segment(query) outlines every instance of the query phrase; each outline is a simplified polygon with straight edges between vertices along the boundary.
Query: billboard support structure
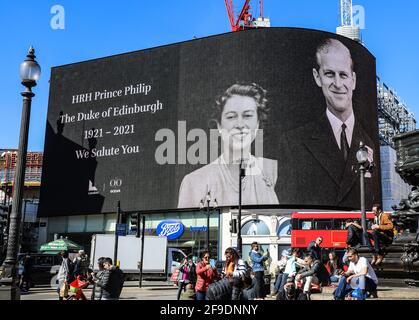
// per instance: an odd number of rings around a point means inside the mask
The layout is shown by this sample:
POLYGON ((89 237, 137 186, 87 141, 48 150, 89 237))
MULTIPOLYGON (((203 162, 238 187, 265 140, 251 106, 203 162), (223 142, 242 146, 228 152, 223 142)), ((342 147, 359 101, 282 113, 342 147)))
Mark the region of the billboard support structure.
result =
POLYGON ((115 229, 115 233, 114 252, 114 258, 113 262, 115 266, 117 265, 117 261, 118 245, 118 230, 117 226, 121 223, 121 213, 120 206, 120 202, 118 199, 117 208, 117 216, 115 229))
MULTIPOLYGON (((140 275, 139 284, 139 288, 142 288, 143 270, 144 249, 145 231, 145 215, 142 215, 142 226, 141 245, 141 252, 140 271, 140 275)), ((138 227, 139 229, 139 226, 138 227)))

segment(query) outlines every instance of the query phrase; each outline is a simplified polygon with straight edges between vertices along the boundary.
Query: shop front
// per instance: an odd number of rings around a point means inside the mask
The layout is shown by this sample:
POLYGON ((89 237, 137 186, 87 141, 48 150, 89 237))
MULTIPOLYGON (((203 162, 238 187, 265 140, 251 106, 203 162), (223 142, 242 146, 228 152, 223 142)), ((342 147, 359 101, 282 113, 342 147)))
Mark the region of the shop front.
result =
MULTIPOLYGON (((201 253, 207 249, 207 215, 200 211, 192 211, 188 212, 179 212, 159 214, 145 214, 145 221, 146 235, 168 236, 168 247, 181 249, 187 255, 191 254, 194 256, 199 257, 201 253)), ((220 241, 219 224, 219 212, 214 211, 210 216, 209 223, 209 235, 211 256, 217 258, 220 251, 219 245, 220 241)))

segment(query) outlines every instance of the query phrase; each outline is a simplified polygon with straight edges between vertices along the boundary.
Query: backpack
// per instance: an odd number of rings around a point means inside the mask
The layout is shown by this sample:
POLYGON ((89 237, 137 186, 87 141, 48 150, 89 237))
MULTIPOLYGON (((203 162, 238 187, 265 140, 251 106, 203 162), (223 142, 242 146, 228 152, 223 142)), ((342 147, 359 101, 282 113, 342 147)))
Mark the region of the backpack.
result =
POLYGON ((232 282, 229 278, 224 278, 220 280, 209 285, 209 286, 206 293, 206 298, 209 300, 226 301, 231 300, 233 287, 232 282))

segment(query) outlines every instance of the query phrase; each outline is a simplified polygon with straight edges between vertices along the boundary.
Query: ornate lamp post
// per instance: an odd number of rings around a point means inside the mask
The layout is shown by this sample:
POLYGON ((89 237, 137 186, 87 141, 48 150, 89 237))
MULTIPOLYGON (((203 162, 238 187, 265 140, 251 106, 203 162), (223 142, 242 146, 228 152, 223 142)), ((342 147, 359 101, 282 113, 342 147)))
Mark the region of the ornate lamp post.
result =
POLYGON ((3 277, 0 282, 7 286, 1 290, 0 299, 13 300, 20 300, 20 292, 17 283, 17 268, 16 268, 20 237, 20 225, 22 214, 22 202, 26 163, 31 104, 32 99, 35 95, 30 88, 36 86, 36 82, 39 78, 41 73, 41 69, 35 58, 35 50, 30 46, 27 58, 21 63, 19 72, 22 83, 26 88, 21 94, 23 97, 23 105, 19 144, 18 155, 14 185, 14 191, 12 207, 10 218, 9 236, 8 240, 6 258, 3 264, 3 277))
POLYGON ((360 187, 361 207, 361 211, 362 215, 361 220, 363 232, 362 242, 365 247, 367 244, 367 225, 366 220, 365 197, 365 172, 369 171, 370 165, 368 158, 368 152, 363 142, 360 142, 360 147, 356 155, 357 160, 359 165, 360 181, 360 187))
MULTIPOLYGON (((209 190, 206 196, 205 201, 207 203, 206 207, 207 223, 207 241, 206 239, 207 245, 207 249, 209 252, 210 248, 210 214, 211 214, 213 210, 217 209, 218 205, 217 201, 215 198, 212 206, 211 206, 210 205, 212 198, 211 200, 211 195, 209 190), (210 206, 211 208, 211 212, 210 210, 210 206)), ((204 199, 201 199, 200 206, 200 210, 204 210, 205 205, 204 203, 204 199)))

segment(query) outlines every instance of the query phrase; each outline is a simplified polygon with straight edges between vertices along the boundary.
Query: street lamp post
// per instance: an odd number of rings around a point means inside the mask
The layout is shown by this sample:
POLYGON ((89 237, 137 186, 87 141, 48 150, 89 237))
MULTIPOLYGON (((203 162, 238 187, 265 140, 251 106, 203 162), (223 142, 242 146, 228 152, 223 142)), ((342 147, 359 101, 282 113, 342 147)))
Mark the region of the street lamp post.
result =
POLYGON ((239 177, 239 199, 238 214, 238 218, 237 225, 238 223, 237 230, 237 249, 241 257, 242 251, 242 243, 241 226, 241 222, 242 214, 241 210, 242 202, 242 181, 245 176, 245 169, 243 166, 243 158, 242 156, 240 160, 239 177))
POLYGON ((360 147, 356 155, 359 166, 360 180, 360 187, 361 209, 361 222, 363 231, 362 235, 362 242, 363 246, 367 246, 367 226, 366 219, 365 196, 365 175, 368 170, 369 172, 370 164, 368 158, 368 152, 363 142, 360 142, 360 147))
POLYGON ((27 151, 31 104, 32 99, 35 95, 30 88, 36 86, 36 82, 39 78, 41 73, 41 69, 35 58, 35 51, 33 47, 30 47, 27 57, 20 65, 20 76, 23 84, 27 89, 20 94, 23 96, 23 105, 20 134, 18 153, 14 185, 14 191, 12 207, 10 218, 9 236, 8 240, 6 258, 3 264, 3 277, 0 282, 6 286, 1 289, 0 299, 7 300, 20 300, 20 292, 17 283, 17 268, 16 268, 20 237, 20 225, 22 213, 22 202, 24 183, 27 151))
MULTIPOLYGON (((214 199, 214 202, 210 212, 211 195, 209 190, 206 196, 205 201, 207 203, 206 207, 207 223, 207 241, 206 239, 207 249, 209 252, 210 248, 210 215, 214 209, 215 210, 218 206, 218 204, 216 199, 214 199)), ((204 199, 201 199, 200 205, 200 209, 203 210, 205 206, 204 203, 204 199)))
POLYGON ((20 250, 22 249, 23 235, 23 234, 25 231, 25 222, 27 207, 27 203, 31 201, 29 199, 25 199, 23 200, 24 202, 23 214, 22 221, 22 225, 20 227, 20 236, 19 240, 20 244, 20 250))

